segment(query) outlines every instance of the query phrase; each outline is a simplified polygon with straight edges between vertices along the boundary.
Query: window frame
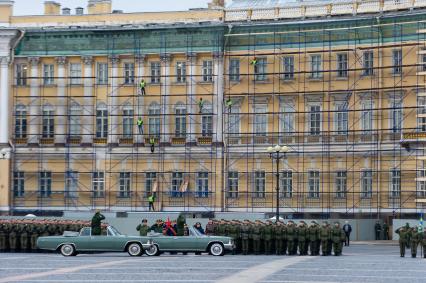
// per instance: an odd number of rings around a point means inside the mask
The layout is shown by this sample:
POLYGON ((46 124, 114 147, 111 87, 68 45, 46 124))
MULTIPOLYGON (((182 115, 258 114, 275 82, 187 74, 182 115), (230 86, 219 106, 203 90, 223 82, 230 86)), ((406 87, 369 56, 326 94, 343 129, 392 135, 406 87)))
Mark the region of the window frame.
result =
POLYGON ((123 72, 124 82, 122 82, 126 85, 134 85, 135 83, 135 64, 132 62, 124 62, 123 65, 123 72))
POLYGON ((81 85, 82 83, 82 64, 80 63, 70 63, 69 65, 69 69, 70 85, 81 85), (72 68, 75 67, 78 66, 77 70, 72 68))
POLYGON ((97 62, 96 67, 96 81, 98 85, 108 85, 109 81, 109 69, 108 71, 109 66, 107 62, 97 62))
POLYGON ((323 76, 322 71, 322 55, 320 54, 313 54, 311 55, 310 56, 310 69, 311 73, 310 76, 311 79, 321 79, 323 76))
POLYGON ((17 63, 15 69, 15 82, 17 86, 27 86, 28 80, 28 64, 24 63, 17 63))
POLYGON ((28 116, 27 108, 25 105, 19 104, 15 106, 15 128, 14 130, 15 138, 27 138, 28 125, 27 114, 28 116))
POLYGON ((176 83, 186 83, 187 79, 187 66, 186 62, 182 61, 177 61, 176 64, 175 73, 176 71, 176 83))
POLYGON ((255 172, 254 170, 253 189, 253 198, 259 198, 264 199, 266 196, 266 172, 263 170, 256 170, 255 172))
POLYGON ((132 188, 131 190, 132 182, 132 173, 127 171, 119 172, 118 197, 121 198, 130 198, 132 195, 132 188))
POLYGON ((227 198, 232 198, 230 199, 237 198, 238 198, 239 192, 239 172, 234 170, 230 171, 228 171, 227 176, 227 198))
POLYGON ((21 198, 25 196, 25 172, 21 171, 14 171, 13 174, 13 196, 16 198, 21 198))
POLYGON ((153 137, 158 138, 161 136, 161 112, 160 105, 156 103, 151 103, 149 107, 148 108, 148 134, 153 137))
POLYGON ((161 62, 159 61, 151 61, 150 64, 150 83, 153 84, 160 84, 161 82, 161 62))
POLYGON ((106 105, 102 104, 96 108, 96 138, 108 138, 109 131, 108 126, 109 128, 109 122, 108 117, 109 115, 108 110, 106 105))
POLYGON ((236 58, 231 58, 229 62, 229 80, 233 82, 239 82, 240 80, 240 59, 236 58))
POLYGON ((52 194, 52 172, 50 171, 42 171, 40 172, 39 173, 39 178, 38 182, 39 186, 39 190, 38 191, 39 197, 44 198, 50 198, 52 194))
POLYGON ((337 77, 340 78, 347 78, 348 76, 348 53, 337 53, 336 57, 337 61, 337 77))
POLYGON ((210 189, 209 188, 209 172, 205 171, 199 171, 198 173, 197 171, 196 186, 196 196, 199 198, 208 198, 209 196, 210 189))
POLYGON ((55 73, 54 75, 55 69, 55 65, 53 64, 43 64, 43 85, 46 86, 54 85, 55 81, 55 73))
POLYGON ((95 198, 104 198, 105 196, 105 172, 101 171, 96 171, 92 172, 92 197, 95 198))
POLYGON ((308 170, 308 198, 313 199, 318 199, 320 198, 321 184, 321 177, 320 172, 319 170, 311 169, 313 170, 308 170))
POLYGON ((202 63, 202 82, 206 83, 210 83, 213 82, 213 61, 211 60, 203 60, 202 63))

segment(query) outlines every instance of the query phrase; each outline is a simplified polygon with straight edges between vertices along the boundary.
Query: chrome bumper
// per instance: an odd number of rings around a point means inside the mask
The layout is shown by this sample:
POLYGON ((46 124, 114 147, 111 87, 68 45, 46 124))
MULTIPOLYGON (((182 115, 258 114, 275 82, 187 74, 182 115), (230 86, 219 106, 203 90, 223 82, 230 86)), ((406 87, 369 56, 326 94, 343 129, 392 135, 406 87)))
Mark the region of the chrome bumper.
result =
POLYGON ((227 243, 229 244, 224 244, 224 246, 225 250, 230 251, 234 250, 235 248, 235 247, 234 243, 227 243))

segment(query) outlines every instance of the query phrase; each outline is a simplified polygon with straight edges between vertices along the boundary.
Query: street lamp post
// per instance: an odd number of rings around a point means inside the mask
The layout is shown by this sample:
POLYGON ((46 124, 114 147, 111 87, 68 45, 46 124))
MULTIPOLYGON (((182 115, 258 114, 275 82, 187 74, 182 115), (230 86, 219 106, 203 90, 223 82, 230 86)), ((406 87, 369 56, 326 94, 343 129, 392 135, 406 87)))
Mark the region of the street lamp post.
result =
POLYGON ((268 147, 267 150, 271 159, 276 160, 276 224, 279 220, 279 161, 284 158, 285 158, 286 154, 289 150, 290 149, 286 146, 281 146, 277 145, 274 147, 268 147))

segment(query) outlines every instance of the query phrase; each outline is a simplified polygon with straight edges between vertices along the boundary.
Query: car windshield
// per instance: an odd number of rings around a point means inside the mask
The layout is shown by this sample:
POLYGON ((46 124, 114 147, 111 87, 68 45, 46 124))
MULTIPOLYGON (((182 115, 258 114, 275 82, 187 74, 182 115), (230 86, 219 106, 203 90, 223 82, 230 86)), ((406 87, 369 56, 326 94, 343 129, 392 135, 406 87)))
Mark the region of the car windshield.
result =
POLYGON ((108 229, 110 230, 111 234, 111 236, 117 236, 122 235, 115 227, 111 226, 109 226, 108 229))
POLYGON ((196 229, 194 227, 190 227, 190 235, 192 236, 203 237, 206 235, 204 235, 196 229))

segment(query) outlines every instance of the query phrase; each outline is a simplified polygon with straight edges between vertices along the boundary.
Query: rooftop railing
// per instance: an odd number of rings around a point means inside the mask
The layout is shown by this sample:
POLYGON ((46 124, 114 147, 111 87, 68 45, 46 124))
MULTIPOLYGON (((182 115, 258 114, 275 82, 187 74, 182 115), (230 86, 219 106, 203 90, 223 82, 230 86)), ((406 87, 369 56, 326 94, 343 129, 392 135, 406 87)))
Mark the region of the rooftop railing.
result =
POLYGON ((346 15, 352 15, 374 13, 379 13, 402 10, 412 10, 418 8, 422 8, 426 7, 426 0, 382 0, 346 1, 345 0, 335 3, 329 3, 307 2, 293 3, 283 6, 277 7, 235 8, 231 7, 225 10, 225 22, 240 21, 263 20, 277 20, 281 19, 308 18, 326 17, 346 15))

